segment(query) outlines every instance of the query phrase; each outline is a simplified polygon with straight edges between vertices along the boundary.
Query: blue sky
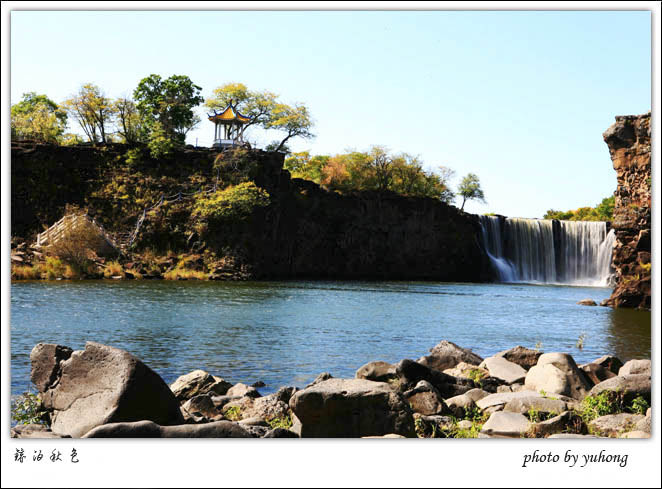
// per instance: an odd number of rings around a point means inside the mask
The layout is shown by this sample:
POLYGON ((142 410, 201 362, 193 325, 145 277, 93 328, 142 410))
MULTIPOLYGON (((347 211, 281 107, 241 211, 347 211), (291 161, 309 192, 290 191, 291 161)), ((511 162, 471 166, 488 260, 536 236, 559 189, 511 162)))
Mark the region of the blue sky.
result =
MULTIPOLYGON (((11 102, 16 103, 24 92, 37 91, 60 103, 87 81, 99 85, 111 98, 131 93, 141 78, 153 73, 166 77, 174 74, 187 75, 209 96, 214 88, 229 81, 243 82, 251 89, 265 89, 278 93, 284 102, 305 102, 315 119, 315 140, 291 142, 294 151, 309 150, 314 154, 331 154, 350 149, 364 150, 375 144, 421 156, 428 170, 443 164, 456 170, 455 186, 468 171, 479 175, 488 204, 468 203, 465 210, 478 213, 493 212, 515 217, 541 217, 548 208, 563 210, 596 204, 615 190, 616 179, 602 134, 619 114, 640 114, 651 109, 650 11, 543 11, 237 12, 212 11, 132 12, 14 11, 11 15, 11 102)), ((205 120, 189 135, 188 142, 209 145, 213 136, 213 125, 205 120)), ((252 138, 264 143, 277 138, 256 132, 252 138)))

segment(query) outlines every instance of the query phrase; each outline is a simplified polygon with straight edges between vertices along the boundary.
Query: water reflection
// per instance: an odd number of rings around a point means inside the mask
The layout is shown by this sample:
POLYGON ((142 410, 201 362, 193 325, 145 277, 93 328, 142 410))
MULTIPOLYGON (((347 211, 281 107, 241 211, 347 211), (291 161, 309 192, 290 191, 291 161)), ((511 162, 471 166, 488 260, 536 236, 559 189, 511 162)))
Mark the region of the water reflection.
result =
POLYGON ((624 359, 639 358, 651 358, 651 312, 626 309, 609 309, 609 333, 607 337, 608 342, 612 351, 619 352, 620 358, 624 359))

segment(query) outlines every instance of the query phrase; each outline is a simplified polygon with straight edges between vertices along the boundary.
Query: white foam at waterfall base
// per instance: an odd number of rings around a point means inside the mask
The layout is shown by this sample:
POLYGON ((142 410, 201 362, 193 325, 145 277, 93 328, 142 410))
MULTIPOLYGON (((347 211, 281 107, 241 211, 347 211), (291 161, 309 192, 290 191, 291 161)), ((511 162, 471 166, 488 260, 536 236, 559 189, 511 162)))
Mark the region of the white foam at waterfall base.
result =
POLYGON ((548 220, 513 218, 501 218, 494 216, 481 216, 480 220, 482 228, 483 244, 491 263, 500 282, 513 282, 608 287, 611 274, 611 259, 615 238, 613 230, 607 232, 607 224, 603 222, 577 221, 558 221, 558 231, 554 233, 554 221, 548 220))

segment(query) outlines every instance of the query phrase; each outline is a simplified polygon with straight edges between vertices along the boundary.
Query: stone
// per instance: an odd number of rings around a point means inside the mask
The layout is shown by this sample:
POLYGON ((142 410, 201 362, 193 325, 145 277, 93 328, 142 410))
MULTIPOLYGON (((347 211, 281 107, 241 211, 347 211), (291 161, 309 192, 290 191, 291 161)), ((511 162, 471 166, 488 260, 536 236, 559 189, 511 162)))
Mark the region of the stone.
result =
POLYGON ((225 405, 232 401, 236 400, 241 399, 241 396, 229 396, 225 395, 223 396, 210 396, 210 398, 214 404, 217 409, 217 410, 221 410, 225 405))
POLYGON ((569 411, 567 411, 544 421, 538 422, 533 424, 529 432, 532 436, 537 438, 544 437, 557 433, 564 432, 571 432, 575 434, 582 434, 586 433, 586 428, 581 418, 577 415, 569 411))
POLYGON ((296 387, 288 386, 290 387, 281 387, 274 395, 277 399, 287 404, 288 404, 290 399, 294 393, 296 393, 299 389, 296 387))
POLYGON ((642 415, 623 413, 600 416, 588 423, 590 429, 604 436, 615 437, 625 432, 632 431, 638 422, 645 417, 642 415))
POLYGON ((477 401, 476 404, 481 410, 485 410, 494 407, 501 409, 509 402, 516 399, 535 397, 543 397, 539 393, 531 391, 519 391, 521 392, 497 393, 488 395, 477 401))
POLYGON ((390 433, 392 434, 388 434, 380 436, 367 436, 361 438, 368 439, 402 439, 407 438, 401 435, 390 433))
POLYGON ((251 384, 251 388, 252 387, 257 389, 258 388, 266 387, 266 384, 262 381, 258 381, 251 384))
POLYGON ((429 368, 421 364, 408 359, 405 359, 396 364, 396 372, 400 380, 401 387, 410 388, 419 383, 422 379, 433 385, 439 392, 442 398, 452 397, 463 393, 475 387, 473 380, 454 377, 437 370, 429 368))
POLYGON ((591 362, 591 364, 596 364, 601 366, 605 368, 614 374, 618 375, 619 370, 623 365, 620 359, 614 356, 606 355, 591 362))
POLYGON ((590 299, 584 299, 577 302, 578 305, 589 306, 596 306, 598 305, 594 300, 590 299))
POLYGON ((514 412, 522 414, 526 414, 532 410, 547 414, 559 414, 566 411, 567 407, 566 403, 560 400, 550 399, 538 396, 533 396, 529 397, 521 397, 510 400, 504 406, 504 411, 510 412, 514 412))
POLYGON ((489 372, 484 368, 480 367, 477 365, 472 365, 465 362, 461 362, 454 367, 444 370, 443 373, 454 377, 472 379, 472 380, 489 376, 489 372))
POLYGON ((619 438, 645 439, 651 437, 651 434, 648 432, 637 430, 633 431, 631 431, 620 435, 619 438))
POLYGON ((494 356, 485 359, 479 366, 487 369, 491 377, 495 377, 503 380, 509 384, 524 381, 527 374, 527 371, 518 364, 511 362, 500 356, 494 356))
POLYGON ((364 365, 356 371, 355 378, 359 379, 363 379, 381 382, 385 382, 396 377, 395 366, 389 363, 381 361, 375 361, 364 365))
POLYGON ((331 374, 327 372, 322 372, 324 373, 321 373, 309 384, 305 387, 307 388, 334 377, 331 374))
POLYGON ((633 375, 642 374, 651 375, 651 360, 647 359, 642 359, 640 360, 629 360, 619 369, 618 376, 633 375))
POLYGON ((488 396, 490 393, 478 388, 474 388, 464 393, 465 397, 466 396, 475 402, 488 396))
POLYGON ((592 386, 582 371, 578 368, 571 355, 564 353, 560 353, 554 352, 541 355, 536 366, 532 367, 527 373, 525 381, 525 388, 530 390, 541 391, 551 394, 562 394, 580 400, 584 398, 589 390, 592 386))
POLYGON ((258 391, 254 388, 246 385, 242 383, 238 383, 227 390, 226 395, 231 396, 248 397, 252 398, 256 398, 261 396, 258 391))
POLYGON ((413 411, 425 415, 433 415, 448 412, 448 410, 438 393, 431 391, 418 391, 412 390, 403 394, 404 399, 408 402, 413 411))
POLYGON ((173 392, 176 398, 181 402, 188 400, 198 395, 210 393, 217 395, 225 395, 231 386, 231 384, 202 370, 196 370, 179 377, 171 384, 170 388, 173 392))
POLYGON ((32 438, 41 439, 52 439, 71 438, 67 435, 59 435, 52 432, 51 429, 44 425, 36 424, 28 424, 26 425, 17 425, 11 428, 10 433, 10 438, 17 438, 28 439, 32 438))
POLYGON ((457 427, 460 429, 468 430, 472 428, 473 427, 473 423, 471 421, 467 420, 462 420, 457 423, 457 427))
POLYGON ((651 432, 652 426, 652 419, 650 413, 648 413, 645 417, 637 422, 635 426, 635 430, 640 431, 642 431, 650 434, 651 432))
POLYGON ((221 413, 213 401, 211 395, 207 393, 207 394, 198 395, 190 399, 183 404, 181 408, 191 415, 201 415, 207 418, 212 418, 221 413))
POLYGON ((511 386, 509 385, 502 385, 498 386, 496 391, 497 393, 508 392, 513 392, 511 386))
POLYGON ((276 428, 267 432, 262 438, 299 438, 298 434, 290 430, 282 428, 276 428))
POLYGON ((449 431, 453 429, 455 424, 453 419, 447 416, 435 415, 423 415, 415 412, 414 417, 418 436, 429 437, 434 437, 438 434, 445 431, 449 431))
POLYGON ((38 343, 32 350, 30 355, 31 367, 31 380, 36 386, 39 392, 44 392, 58 380, 62 362, 69 359, 73 351, 71 348, 61 345, 38 343))
POLYGON ((595 396, 606 390, 618 391, 624 394, 623 400, 627 404, 631 404, 636 397, 641 396, 650 404, 651 402, 651 376, 644 374, 637 374, 635 375, 617 376, 599 383, 589 391, 589 395, 595 396))
MULTIPOLYGON (((97 426, 109 423, 147 420, 164 425, 180 424, 184 422, 179 403, 167 384, 153 371, 137 358, 124 350, 88 341, 83 351, 74 351, 67 360, 62 361, 56 381, 40 395, 44 406, 51 414, 51 428, 54 433, 61 435, 69 435, 76 438, 81 436, 97 426)), ((44 349, 44 354, 51 356, 52 350, 44 349)), ((40 355, 36 355, 34 362, 41 363, 40 355)))
POLYGON ((362 379, 329 379, 295 393, 290 400, 289 406, 301 423, 301 437, 358 437, 394 433, 409 437, 415 436, 412 412, 403 399, 386 384, 362 379))
POLYGON ((247 418, 244 418, 237 422, 243 426, 258 426, 269 427, 269 425, 265 420, 264 418, 260 417, 251 417, 247 418))
MULTIPOLYGON (((485 391, 490 393, 494 393, 498 392, 499 388, 509 385, 504 380, 496 377, 491 376, 487 376, 479 379, 475 384, 485 391)), ((509 391, 513 391, 512 385, 510 387, 509 391)))
POLYGON ((430 350, 430 355, 425 356, 418 360, 418 363, 439 371, 455 367, 459 362, 465 362, 470 364, 477 365, 481 363, 483 359, 468 349, 462 348, 455 344, 449 341, 443 340, 430 350))
POLYGON ((224 421, 193 425, 162 426, 150 421, 110 423, 95 428, 84 434, 83 438, 252 438, 256 437, 248 429, 236 423, 224 421))
POLYGON ((556 433, 558 434, 553 434, 548 437, 550 439, 595 439, 600 438, 600 437, 593 435, 588 435, 568 433, 556 433))
POLYGON ((463 418, 470 409, 476 407, 475 401, 465 393, 461 395, 450 398, 445 400, 445 403, 449 411, 457 418, 463 418))
POLYGON ((536 365, 539 358, 543 353, 537 350, 530 349, 519 345, 513 348, 499 352, 494 356, 500 356, 511 362, 517 364, 526 370, 527 370, 536 365))
POLYGON ((594 385, 596 385, 601 382, 608 379, 616 376, 617 375, 605 367, 601 365, 593 363, 578 366, 585 374, 588 380, 594 385))
POLYGON ((492 414, 482 428, 480 432, 491 436, 506 437, 520 437, 529 431, 531 424, 527 418, 523 414, 501 411, 492 414))
POLYGON ((277 418, 284 418, 289 416, 289 405, 281 400, 277 395, 271 393, 271 395, 254 399, 250 404, 247 402, 242 410, 243 417, 256 417, 268 421, 277 418))

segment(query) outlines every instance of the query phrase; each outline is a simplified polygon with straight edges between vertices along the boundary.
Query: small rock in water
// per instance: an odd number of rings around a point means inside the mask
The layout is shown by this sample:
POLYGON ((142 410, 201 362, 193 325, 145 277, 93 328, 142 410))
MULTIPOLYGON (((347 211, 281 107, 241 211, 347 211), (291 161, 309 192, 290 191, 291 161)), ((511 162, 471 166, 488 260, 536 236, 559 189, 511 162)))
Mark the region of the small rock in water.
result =
POLYGON ((256 388, 261 388, 266 386, 266 384, 265 383, 261 381, 257 381, 251 385, 251 387, 256 388))
POLYGON ((594 300, 590 299, 584 299, 577 302, 578 305, 591 306, 597 306, 597 304, 594 300))

